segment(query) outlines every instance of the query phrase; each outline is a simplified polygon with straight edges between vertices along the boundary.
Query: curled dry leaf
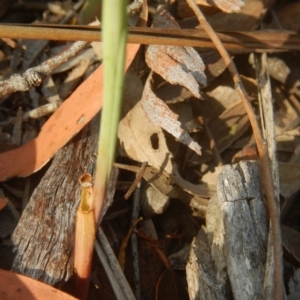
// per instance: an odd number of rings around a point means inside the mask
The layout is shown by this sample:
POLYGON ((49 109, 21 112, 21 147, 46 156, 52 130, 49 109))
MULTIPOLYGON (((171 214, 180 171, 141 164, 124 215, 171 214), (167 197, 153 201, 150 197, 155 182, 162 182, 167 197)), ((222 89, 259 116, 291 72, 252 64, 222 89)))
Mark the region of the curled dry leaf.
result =
POLYGON ((155 95, 151 88, 152 74, 150 74, 147 81, 144 89, 143 96, 141 103, 146 115, 153 125, 157 126, 162 128, 171 134, 176 138, 182 143, 186 145, 191 149, 195 151, 197 154, 201 155, 201 148, 198 143, 195 142, 186 131, 181 128, 181 124, 178 120, 178 115, 172 112, 166 104, 160 99, 155 95))

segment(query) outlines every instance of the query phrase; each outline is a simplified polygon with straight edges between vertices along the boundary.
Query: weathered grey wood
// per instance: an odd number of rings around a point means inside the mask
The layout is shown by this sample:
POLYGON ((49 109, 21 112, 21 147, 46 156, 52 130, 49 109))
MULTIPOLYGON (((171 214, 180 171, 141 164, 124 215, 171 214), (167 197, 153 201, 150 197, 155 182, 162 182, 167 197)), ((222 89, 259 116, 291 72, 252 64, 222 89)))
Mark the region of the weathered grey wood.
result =
POLYGON ((53 285, 63 280, 67 280, 73 273, 73 252, 74 236, 75 216, 76 210, 80 200, 80 186, 78 182, 79 177, 85 172, 93 173, 98 134, 97 132, 99 118, 96 118, 89 124, 74 138, 63 148, 57 153, 50 167, 33 193, 12 236, 12 241, 17 251, 13 266, 13 271, 26 275, 44 282, 53 285))
MULTIPOLYGON (((230 299, 230 287, 227 273, 222 272, 222 268, 221 265, 215 266, 216 262, 213 262, 211 250, 208 240, 208 232, 203 227, 194 239, 191 246, 190 256, 186 268, 188 288, 189 296, 191 300, 201 299, 210 300, 225 300, 230 299)), ((222 247, 220 249, 222 253, 222 247)))
POLYGON ((192 243, 190 259, 187 265, 188 283, 197 281, 197 287, 189 284, 190 299, 263 299, 264 290, 263 286, 265 273, 266 251, 268 227, 268 221, 263 199, 260 181, 260 171, 257 163, 251 162, 242 162, 234 166, 228 165, 224 167, 218 178, 217 195, 210 200, 207 210, 206 223, 206 232, 202 229, 192 243))

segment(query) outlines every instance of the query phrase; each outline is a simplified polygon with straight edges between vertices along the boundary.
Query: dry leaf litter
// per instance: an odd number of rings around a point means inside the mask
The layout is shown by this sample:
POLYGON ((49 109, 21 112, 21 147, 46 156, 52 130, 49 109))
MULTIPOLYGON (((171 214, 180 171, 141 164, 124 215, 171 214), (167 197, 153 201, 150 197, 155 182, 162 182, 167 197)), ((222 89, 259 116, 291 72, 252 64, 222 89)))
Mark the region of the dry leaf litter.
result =
MULTIPOLYGON (((102 222, 102 230, 113 250, 117 254, 133 220, 143 216, 133 233, 138 241, 139 286, 135 283, 134 250, 129 244, 125 250, 125 275, 133 290, 142 299, 247 299, 242 281, 232 280, 235 269, 231 266, 238 263, 242 268, 244 260, 232 262, 226 249, 231 246, 226 238, 229 234, 235 242, 228 227, 241 227, 248 235, 234 237, 238 240, 245 239, 254 246, 244 252, 264 260, 256 261, 255 275, 245 269, 243 274, 252 280, 248 290, 259 291, 261 299, 268 299, 267 291, 255 277, 262 278, 265 271, 267 222, 261 193, 251 194, 247 188, 255 184, 255 191, 261 191, 257 165, 249 165, 248 161, 259 159, 246 112, 233 86, 231 77, 218 53, 214 50, 196 49, 189 47, 151 45, 141 49, 126 75, 122 114, 118 132, 119 144, 117 162, 120 169, 113 202, 102 222), (135 167, 134 172, 144 162, 148 163, 138 190, 141 196, 135 201, 137 191, 125 202, 124 195, 135 179, 135 173, 124 168, 135 167), (236 202, 234 210, 228 204, 232 200, 220 201, 232 184, 238 186, 236 193, 245 200, 236 202), (254 223, 246 223, 250 213, 254 223), (136 204, 141 209, 132 216, 132 210, 137 209, 136 204), (253 199, 249 213, 248 199, 253 199), (210 273, 218 265, 218 273, 210 273), (195 273, 200 280, 195 283, 195 273), (222 245, 218 251, 214 245, 222 245), (240 214, 241 220, 233 219, 240 214)), ((268 69, 271 79, 280 185, 282 231, 287 299, 298 299, 300 291, 299 262, 299 209, 298 205, 300 169, 299 120, 299 53, 295 51, 268 53, 268 69)), ((1 153, 17 148, 36 137, 48 118, 101 63, 101 55, 97 43, 85 47, 79 54, 51 72, 46 78, 35 78, 31 89, 2 96, 0 111, 0 139, 1 153)), ((271 30, 278 29, 299 32, 299 2, 279 1, 275 4, 269 0, 221 1, 197 0, 214 30, 228 30, 249 31, 264 29, 271 30)), ((11 237, 33 192, 44 177, 49 164, 40 171, 24 179, 16 178, 1 183, 0 222, 1 229, 0 268, 11 269, 14 258, 11 237)), ((68 24, 88 21, 81 11, 82 1, 39 1, 10 3, 1 0, 1 23, 41 23, 68 24)), ((38 41, 1 39, 0 44, 0 79, 4 81, 44 62, 65 50, 66 43, 48 41, 46 32, 44 41, 38 41)), ((164 28, 196 28, 199 24, 185 0, 171 1, 148 1, 150 11, 157 13, 151 16, 150 26, 164 28)), ((247 51, 232 54, 258 118, 259 112, 254 54, 247 51)), ((92 273, 89 300, 100 296, 106 299, 116 299, 102 264, 96 257, 92 273)), ((61 281, 68 280, 72 271, 63 269, 61 281)), ((49 279, 48 283, 62 285, 59 281, 49 279)), ((63 168, 57 172, 68 172, 63 168)))

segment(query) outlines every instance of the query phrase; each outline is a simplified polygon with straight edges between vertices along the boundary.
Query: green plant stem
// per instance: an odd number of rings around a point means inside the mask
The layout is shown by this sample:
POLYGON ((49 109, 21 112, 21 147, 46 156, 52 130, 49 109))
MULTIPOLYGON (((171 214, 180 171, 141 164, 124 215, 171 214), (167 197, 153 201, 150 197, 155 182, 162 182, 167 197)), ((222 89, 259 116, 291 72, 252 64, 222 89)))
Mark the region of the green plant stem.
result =
POLYGON ((103 55, 104 80, 103 85, 103 91, 104 97, 101 117, 99 139, 94 190, 95 196, 95 219, 98 224, 105 199, 106 187, 109 180, 115 156, 115 152, 122 94, 123 88, 123 83, 125 59, 127 30, 126 21, 126 1, 122 0, 104 0, 102 9, 103 55))

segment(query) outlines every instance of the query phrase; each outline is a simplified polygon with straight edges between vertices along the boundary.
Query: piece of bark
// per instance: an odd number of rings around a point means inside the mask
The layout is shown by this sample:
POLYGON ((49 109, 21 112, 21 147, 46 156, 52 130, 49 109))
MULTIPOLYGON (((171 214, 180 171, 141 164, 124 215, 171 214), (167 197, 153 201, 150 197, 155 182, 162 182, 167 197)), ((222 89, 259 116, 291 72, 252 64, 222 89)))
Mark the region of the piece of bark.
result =
MULTIPOLYGON (((211 250, 208 244, 207 231, 203 228, 198 233, 192 243, 189 259, 186 268, 188 288, 189 296, 191 300, 201 299, 212 300, 225 300, 230 299, 230 287, 227 273, 223 272, 220 274, 222 263, 215 268, 216 262, 213 261, 211 250)), ((224 247, 220 247, 220 252, 223 252, 224 247)))
POLYGON ((32 195, 13 234, 12 239, 16 252, 16 256, 14 261, 12 270, 17 272, 39 280, 51 285, 58 283, 64 280, 67 281, 73 273, 73 250, 74 240, 75 218, 76 211, 80 200, 80 186, 78 181, 81 175, 86 172, 93 174, 94 168, 98 134, 99 118, 96 117, 76 136, 63 148, 57 153, 51 165, 32 195))
POLYGON ((268 221, 263 199, 260 178, 260 171, 257 163, 246 161, 233 166, 229 165, 224 166, 218 178, 217 194, 210 201, 207 209, 206 224, 206 229, 201 229, 193 241, 189 261, 186 268, 190 299, 263 299, 267 240, 268 226, 268 221))

